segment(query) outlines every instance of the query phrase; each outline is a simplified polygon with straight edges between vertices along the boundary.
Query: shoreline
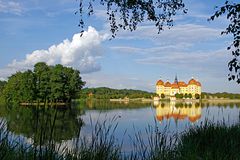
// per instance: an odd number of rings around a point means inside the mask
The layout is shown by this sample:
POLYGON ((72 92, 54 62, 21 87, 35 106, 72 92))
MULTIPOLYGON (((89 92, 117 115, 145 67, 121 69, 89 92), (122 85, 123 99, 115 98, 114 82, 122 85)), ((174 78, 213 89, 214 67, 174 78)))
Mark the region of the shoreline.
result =
POLYGON ((205 102, 213 102, 217 103, 215 102, 220 103, 230 103, 228 102, 232 103, 239 102, 240 104, 240 99, 203 99, 200 101, 205 102))
POLYGON ((21 106, 46 106, 44 105, 51 106, 66 106, 69 104, 67 103, 59 103, 61 102, 57 103, 45 103, 41 102, 37 103, 37 102, 30 103, 24 102, 25 103, 20 103, 21 106))
MULTIPOLYGON (((145 98, 135 98, 131 99, 127 98, 123 99, 119 98, 121 99, 109 99, 110 102, 129 102, 133 101, 131 102, 135 101, 134 102, 138 101, 145 102, 153 102, 153 99, 145 98)), ((107 98, 106 100, 108 100, 107 98)))
MULTIPOLYGON (((212 102, 219 103, 217 102, 222 103, 230 103, 228 102, 232 103, 239 102, 240 104, 240 99, 223 99, 219 98, 213 99, 175 99, 177 100, 163 99, 157 100, 157 101, 153 99, 141 98, 136 98, 134 99, 109 99, 110 102, 129 102, 133 101, 150 102, 156 102, 167 101, 184 102, 212 102)), ((98 100, 97 98, 96 100, 98 100)))

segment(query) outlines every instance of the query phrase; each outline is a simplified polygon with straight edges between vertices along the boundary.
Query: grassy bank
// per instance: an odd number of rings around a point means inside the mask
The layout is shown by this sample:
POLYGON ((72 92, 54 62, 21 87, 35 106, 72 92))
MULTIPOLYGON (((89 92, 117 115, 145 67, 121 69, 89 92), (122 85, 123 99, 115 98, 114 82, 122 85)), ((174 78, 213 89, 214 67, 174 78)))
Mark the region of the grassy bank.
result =
POLYGON ((240 123, 232 126, 228 126, 224 123, 214 124, 206 122, 199 126, 194 126, 188 130, 178 135, 174 135, 170 136, 166 134, 167 130, 164 132, 158 130, 158 127, 154 127, 148 126, 146 129, 147 136, 147 141, 142 138, 143 133, 137 133, 132 137, 133 141, 132 144, 132 152, 128 154, 122 153, 122 147, 114 136, 117 125, 113 119, 109 126, 105 121, 101 124, 98 123, 92 126, 94 131, 91 134, 91 139, 82 137, 76 143, 75 148, 69 149, 62 144, 57 144, 50 140, 44 146, 34 145, 26 145, 22 142, 16 139, 9 141, 9 132, 4 129, 3 125, 1 125, 0 136, 0 159, 59 159, 100 160, 165 160, 193 160, 191 159, 226 160, 231 159, 235 160, 240 159, 240 123))

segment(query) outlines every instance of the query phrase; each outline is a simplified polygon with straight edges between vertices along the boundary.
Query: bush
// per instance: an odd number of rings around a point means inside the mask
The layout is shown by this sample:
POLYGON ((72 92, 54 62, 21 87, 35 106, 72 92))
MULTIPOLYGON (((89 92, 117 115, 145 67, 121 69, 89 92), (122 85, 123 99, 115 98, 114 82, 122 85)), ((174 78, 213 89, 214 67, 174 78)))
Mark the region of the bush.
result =
POLYGON ((188 98, 189 97, 187 93, 185 93, 184 98, 188 98))
POLYGON ((200 99, 200 95, 199 94, 195 94, 195 99, 200 99))
POLYGON ((192 99, 190 98, 192 98, 192 94, 190 92, 188 95, 188 98, 192 99))
POLYGON ((163 94, 161 94, 161 99, 164 99, 165 97, 165 95, 163 94))
POLYGON ((183 98, 183 94, 176 93, 175 96, 177 99, 182 99, 183 98))

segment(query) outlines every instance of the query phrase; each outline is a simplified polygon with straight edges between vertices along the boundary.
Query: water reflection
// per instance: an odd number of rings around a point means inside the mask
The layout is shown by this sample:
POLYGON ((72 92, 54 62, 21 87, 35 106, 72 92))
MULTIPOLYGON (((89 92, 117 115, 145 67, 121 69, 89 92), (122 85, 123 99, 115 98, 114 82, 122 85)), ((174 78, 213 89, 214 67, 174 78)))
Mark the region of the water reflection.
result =
POLYGON ((42 108, 34 107, 25 107, 19 106, 10 108, 2 106, 0 106, 0 117, 4 118, 6 122, 6 126, 9 131, 17 135, 21 135, 34 141, 35 144, 41 144, 39 143, 45 144, 49 140, 53 140, 57 142, 61 142, 63 140, 68 140, 78 136, 78 133, 82 125, 82 121, 76 116, 83 114, 80 110, 71 109, 67 108, 59 108, 57 109, 40 107, 42 108))
POLYGON ((88 110, 104 110, 121 109, 133 109, 144 108, 152 106, 152 103, 148 101, 143 102, 141 101, 130 101, 132 102, 126 101, 116 101, 98 100, 86 100, 88 101, 80 102, 75 102, 74 106, 82 106, 78 108, 84 108, 88 110))
POLYGON ((168 120, 168 119, 181 120, 187 120, 193 123, 195 123, 199 118, 200 120, 202 111, 201 107, 201 103, 197 102, 182 103, 178 103, 175 101, 171 101, 169 102, 159 102, 157 105, 155 102, 156 112, 156 116, 157 120, 161 122, 162 121, 165 119, 168 120))
POLYGON ((164 128, 165 126, 169 126, 170 131, 175 132, 176 130, 183 131, 186 129, 186 124, 193 123, 197 125, 207 119, 217 122, 225 119, 227 124, 232 124, 239 122, 240 102, 234 102, 211 101, 203 102, 196 102, 180 103, 172 101, 173 102, 160 102, 153 104, 150 102, 120 102, 98 101, 75 101, 72 107, 63 109, 43 108, 38 109, 33 107, 22 107, 18 106, 9 108, 5 106, 0 106, 0 119, 4 119, 7 128, 11 133, 25 137, 32 140, 36 145, 40 143, 46 144, 48 139, 54 140, 56 142, 67 142, 71 145, 72 140, 78 138, 81 131, 81 136, 89 137, 90 133, 92 133, 92 129, 91 124, 97 122, 101 123, 108 119, 110 119, 115 116, 119 116, 118 123, 118 129, 115 136, 119 139, 123 139, 122 137, 127 129, 127 134, 134 135, 135 133, 134 126, 138 130, 145 130, 145 127, 149 125, 155 125, 154 117, 156 117, 161 123, 160 127, 164 128), (179 120, 179 124, 175 122, 179 120))

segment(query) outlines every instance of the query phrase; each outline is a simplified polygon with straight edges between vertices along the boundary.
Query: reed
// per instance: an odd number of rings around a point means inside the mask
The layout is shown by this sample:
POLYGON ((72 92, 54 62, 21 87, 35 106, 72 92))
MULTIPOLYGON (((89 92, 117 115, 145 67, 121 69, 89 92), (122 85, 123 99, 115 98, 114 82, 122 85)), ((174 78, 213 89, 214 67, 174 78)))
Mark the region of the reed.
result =
POLYGON ((222 160, 233 159, 240 159, 240 124, 237 124, 229 126, 224 123, 225 122, 220 122, 216 124, 207 121, 198 126, 192 127, 187 131, 182 134, 179 138, 179 142, 176 146, 175 150, 176 150, 177 159, 214 159, 222 160))

